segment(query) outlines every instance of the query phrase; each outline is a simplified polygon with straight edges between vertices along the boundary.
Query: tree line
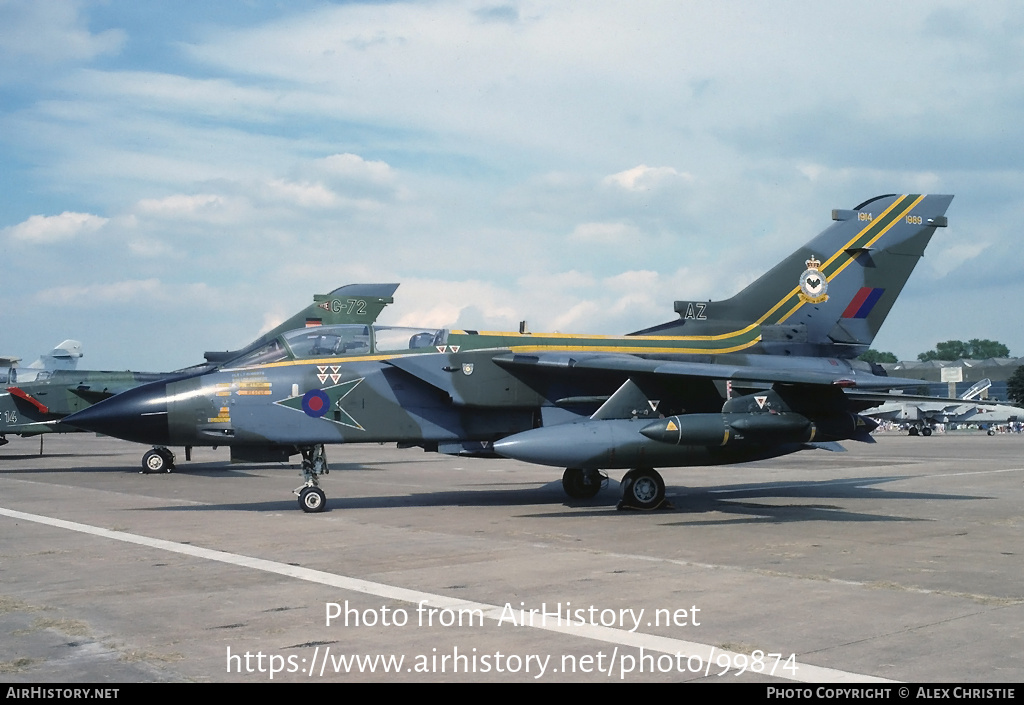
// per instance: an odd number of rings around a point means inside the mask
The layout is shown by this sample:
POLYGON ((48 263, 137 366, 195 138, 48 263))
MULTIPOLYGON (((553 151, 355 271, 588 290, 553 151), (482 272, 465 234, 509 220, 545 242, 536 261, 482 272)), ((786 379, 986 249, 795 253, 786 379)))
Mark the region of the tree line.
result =
MULTIPOLYGON (((985 339, 973 339, 966 342, 958 340, 950 340, 937 343, 935 348, 918 354, 916 358, 920 361, 953 361, 961 359, 980 359, 1010 357, 1009 348, 1001 342, 985 339)), ((857 358, 864 361, 883 363, 895 363, 899 361, 895 354, 870 349, 857 358)))

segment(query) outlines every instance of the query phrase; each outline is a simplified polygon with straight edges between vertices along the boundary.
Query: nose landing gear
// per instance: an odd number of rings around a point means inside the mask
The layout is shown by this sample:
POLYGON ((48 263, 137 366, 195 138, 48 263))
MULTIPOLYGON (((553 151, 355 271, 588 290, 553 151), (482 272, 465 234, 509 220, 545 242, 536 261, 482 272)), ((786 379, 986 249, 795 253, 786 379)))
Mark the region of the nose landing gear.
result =
POLYGON ((320 488, 318 477, 330 473, 323 443, 315 446, 300 449, 302 456, 302 472, 305 483, 292 492, 298 496, 299 507, 306 513, 316 513, 323 512, 326 508, 326 493, 320 488))

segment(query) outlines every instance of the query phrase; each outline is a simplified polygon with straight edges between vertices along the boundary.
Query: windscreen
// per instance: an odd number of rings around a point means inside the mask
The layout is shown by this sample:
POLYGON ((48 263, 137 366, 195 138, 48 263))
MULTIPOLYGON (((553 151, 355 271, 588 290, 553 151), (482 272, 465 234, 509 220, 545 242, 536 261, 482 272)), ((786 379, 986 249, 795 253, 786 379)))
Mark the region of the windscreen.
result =
POLYGON ((447 331, 440 329, 434 329, 382 326, 374 326, 375 350, 379 353, 407 351, 425 351, 436 352, 436 348, 444 344, 447 331))
POLYGON ((227 363, 225 367, 248 367, 284 361, 364 355, 372 353, 413 352, 434 352, 445 343, 448 331, 441 329, 384 326, 374 327, 358 324, 340 324, 305 328, 287 332, 258 348, 227 363))
POLYGON ((370 353, 370 330, 367 325, 346 324, 342 325, 318 326, 284 333, 283 337, 296 359, 305 359, 354 355, 362 355, 370 353))

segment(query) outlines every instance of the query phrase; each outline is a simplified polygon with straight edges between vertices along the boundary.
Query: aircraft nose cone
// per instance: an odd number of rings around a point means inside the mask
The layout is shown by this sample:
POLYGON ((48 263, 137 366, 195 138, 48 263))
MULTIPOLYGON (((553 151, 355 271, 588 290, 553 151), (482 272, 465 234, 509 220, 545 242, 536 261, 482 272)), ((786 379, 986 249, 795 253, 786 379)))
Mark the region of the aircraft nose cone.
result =
MULTIPOLYGON (((529 436, 525 439, 521 438, 524 434, 520 433, 508 437, 494 442, 492 448, 497 454, 507 458, 531 462, 537 452, 537 444, 532 442, 529 436)), ((544 445, 543 440, 540 442, 542 454, 544 445)))
POLYGON ((153 445, 167 445, 169 441, 167 390, 165 382, 157 382, 132 389, 97 403, 90 407, 66 417, 64 423, 86 430, 126 440, 153 445))
POLYGON ((542 427, 518 433, 495 442, 492 447, 497 454, 507 458, 544 465, 561 465, 573 450, 579 450, 580 444, 574 442, 573 432, 579 428, 568 428, 559 427, 553 431, 552 428, 542 427))
POLYGON ((872 432, 880 425, 879 421, 873 418, 857 414, 857 418, 863 423, 863 425, 868 433, 872 432))

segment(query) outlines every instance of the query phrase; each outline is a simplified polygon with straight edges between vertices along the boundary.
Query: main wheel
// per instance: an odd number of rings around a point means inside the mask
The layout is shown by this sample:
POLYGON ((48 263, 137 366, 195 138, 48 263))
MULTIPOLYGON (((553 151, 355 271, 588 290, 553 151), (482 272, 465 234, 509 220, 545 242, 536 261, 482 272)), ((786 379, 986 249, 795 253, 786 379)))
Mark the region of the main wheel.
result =
POLYGON ((659 508, 665 498, 665 485, 663 479, 659 473, 653 469, 647 468, 639 468, 628 471, 621 481, 622 491, 622 502, 624 506, 647 510, 659 508))
POLYGON ((932 433, 932 428, 928 426, 926 426, 921 429, 922 436, 928 437, 933 434, 932 433))
POLYGON ((599 471, 592 469, 567 468, 563 474, 562 481, 563 489, 570 498, 577 499, 586 499, 593 498, 600 491, 602 484, 602 478, 599 471))
POLYGON ((143 456, 142 463, 142 472, 146 474, 153 473, 158 473, 171 472, 173 466, 168 455, 155 449, 149 451, 143 456))
POLYGON ((913 427, 910 427, 908 435, 911 436, 918 436, 919 434, 919 429, 916 427, 911 426, 913 427))
POLYGON ((299 494, 298 501, 303 511, 309 513, 323 512, 326 507, 326 494, 318 487, 312 486, 304 488, 299 494))

